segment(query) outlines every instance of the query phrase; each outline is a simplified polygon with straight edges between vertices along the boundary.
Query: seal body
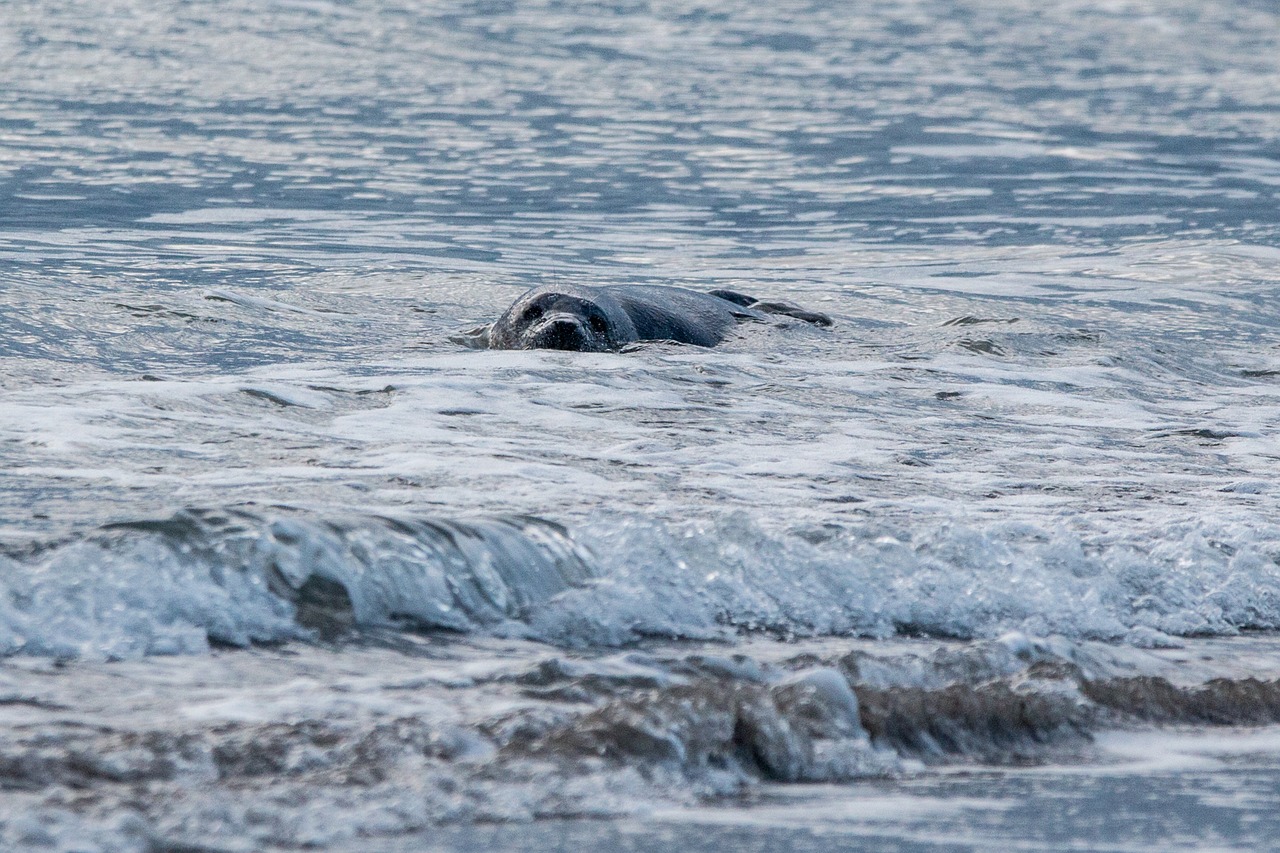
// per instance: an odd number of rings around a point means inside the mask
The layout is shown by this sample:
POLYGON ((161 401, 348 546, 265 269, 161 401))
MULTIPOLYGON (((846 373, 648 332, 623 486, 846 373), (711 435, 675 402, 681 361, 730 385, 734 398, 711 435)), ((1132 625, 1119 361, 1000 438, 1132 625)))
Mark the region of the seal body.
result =
POLYGON ((639 340, 666 340, 708 347, 718 344, 739 320, 766 320, 766 313, 783 313, 823 325, 831 324, 827 317, 780 303, 765 303, 728 291, 704 293, 678 287, 654 285, 622 285, 595 287, 572 285, 547 285, 530 290, 517 299, 487 330, 487 346, 494 349, 554 349, 593 352, 612 351, 639 340))

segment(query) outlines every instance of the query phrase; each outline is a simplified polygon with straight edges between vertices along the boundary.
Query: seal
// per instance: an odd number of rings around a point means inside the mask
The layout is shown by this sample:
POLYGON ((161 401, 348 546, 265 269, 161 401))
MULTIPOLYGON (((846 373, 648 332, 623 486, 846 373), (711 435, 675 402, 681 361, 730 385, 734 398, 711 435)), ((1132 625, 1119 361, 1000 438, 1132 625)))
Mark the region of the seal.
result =
POLYGON ((706 293, 678 287, 655 285, 619 285, 595 287, 572 285, 545 285, 524 293, 491 325, 475 331, 491 349, 552 349, 589 352, 615 351, 636 341, 665 340, 712 348, 740 321, 765 321, 769 314, 789 316, 821 326, 831 326, 830 317, 785 303, 763 301, 725 289, 706 293))

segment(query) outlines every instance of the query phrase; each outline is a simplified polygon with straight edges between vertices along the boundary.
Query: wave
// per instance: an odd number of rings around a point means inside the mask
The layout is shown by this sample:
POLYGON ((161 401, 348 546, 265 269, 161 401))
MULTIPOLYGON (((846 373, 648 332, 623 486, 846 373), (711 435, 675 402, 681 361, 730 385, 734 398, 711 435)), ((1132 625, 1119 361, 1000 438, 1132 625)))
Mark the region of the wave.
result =
POLYGON ((1280 628, 1280 527, 1215 521, 1173 523, 1120 539, 1087 538, 1064 528, 1047 529, 1020 522, 975 526, 915 521, 908 530, 879 523, 816 526, 773 533, 740 512, 714 520, 670 526, 635 518, 600 521, 579 532, 579 539, 600 557, 596 580, 586 588, 565 592, 556 605, 532 615, 539 634, 560 642, 623 643, 647 636, 723 639, 740 632, 765 632, 783 637, 850 635, 869 637, 920 635, 966 639, 995 637, 1009 631, 1111 641, 1146 647, 1178 644, 1177 637, 1236 634, 1243 630, 1280 628))
POLYGON ((527 516, 456 520, 360 513, 323 516, 291 508, 240 507, 220 510, 183 510, 169 518, 110 524, 66 541, 48 542, 0 556, 0 653, 96 659, 204 652, 212 645, 236 646, 307 639, 336 640, 352 629, 384 627, 522 636, 565 646, 620 646, 651 637, 722 640, 757 631, 783 637, 924 635, 970 639, 1012 631, 1151 646, 1176 645, 1180 637, 1280 628, 1280 530, 1205 521, 1153 531, 1149 539, 1105 542, 1022 524, 942 525, 905 531, 878 525, 769 530, 739 512, 716 520, 671 524, 638 517, 599 517, 571 533, 556 523, 527 516))
POLYGON ((344 517, 319 517, 286 508, 266 511, 239 508, 224 510, 184 510, 166 519, 110 524, 79 538, 0 558, 5 595, 0 596, 0 652, 94 659, 205 652, 211 643, 237 646, 300 639, 330 639, 352 626, 394 626, 468 631, 494 627, 526 616, 530 609, 592 575, 588 558, 559 525, 526 516, 462 521, 354 514, 344 517))

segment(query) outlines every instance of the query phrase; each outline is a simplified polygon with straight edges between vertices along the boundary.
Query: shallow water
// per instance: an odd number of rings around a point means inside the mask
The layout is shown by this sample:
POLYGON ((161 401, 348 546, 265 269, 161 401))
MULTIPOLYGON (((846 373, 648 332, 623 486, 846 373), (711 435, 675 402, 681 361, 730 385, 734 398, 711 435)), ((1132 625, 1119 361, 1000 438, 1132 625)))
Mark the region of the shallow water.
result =
MULTIPOLYGON (((1280 721, 1280 537, 1275 420, 1280 407, 1280 94, 1280 12, 1268 3, 943 2, 708 4, 225 2, 58 2, 0 8, 0 652, 6 655, 0 836, 12 848, 137 849, 205 840, 217 849, 348 845, 485 821, 653 814, 746 798, 777 784, 909 779, 883 796, 909 802, 914 785, 966 788, 942 769, 1023 763, 1102 768, 1106 732, 1269 725, 1280 721), (618 354, 475 351, 458 342, 528 287, 559 280, 727 288, 830 313, 831 330, 786 320, 746 325, 715 350, 652 342, 618 354)), ((1222 830, 1226 849, 1256 836, 1222 830)))
POLYGON ((802 786, 768 790, 757 803, 729 808, 700 807, 662 812, 650 820, 547 822, 532 826, 507 824, 439 830, 427 837, 365 849, 384 851, 414 850, 467 851, 501 849, 657 851, 675 849, 697 851, 852 850, 888 853, 934 853, 997 849, 1040 851, 1075 849, 1120 851, 1173 850, 1249 851, 1272 848, 1276 829, 1273 810, 1277 780, 1275 729, 1262 732, 1208 737, 1174 735, 1136 741, 1125 736, 1118 755, 1135 746, 1151 755, 1179 759, 1153 768, 1151 760, 1115 761, 1092 767, 964 770, 897 781, 862 782, 836 787, 802 786))

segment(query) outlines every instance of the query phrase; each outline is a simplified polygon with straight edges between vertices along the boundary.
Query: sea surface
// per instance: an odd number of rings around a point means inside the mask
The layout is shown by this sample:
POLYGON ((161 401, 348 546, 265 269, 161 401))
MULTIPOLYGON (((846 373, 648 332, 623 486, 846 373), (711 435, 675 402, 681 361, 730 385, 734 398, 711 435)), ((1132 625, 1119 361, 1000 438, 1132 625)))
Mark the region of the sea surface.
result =
POLYGON ((810 850, 1265 850, 1280 832, 1280 3, 1269 0, 949 0, 628 2, 335 0, 10 0, 0 5, 0 850, 159 851, 810 850), (725 288, 830 314, 829 330, 785 318, 743 325, 714 350, 654 341, 609 354, 472 349, 469 336, 529 287, 558 282, 725 288))

